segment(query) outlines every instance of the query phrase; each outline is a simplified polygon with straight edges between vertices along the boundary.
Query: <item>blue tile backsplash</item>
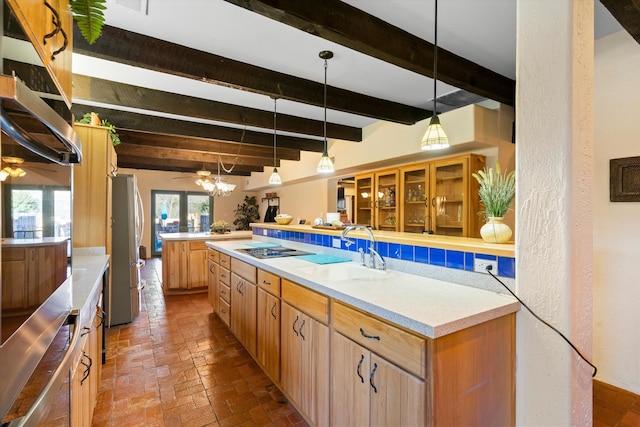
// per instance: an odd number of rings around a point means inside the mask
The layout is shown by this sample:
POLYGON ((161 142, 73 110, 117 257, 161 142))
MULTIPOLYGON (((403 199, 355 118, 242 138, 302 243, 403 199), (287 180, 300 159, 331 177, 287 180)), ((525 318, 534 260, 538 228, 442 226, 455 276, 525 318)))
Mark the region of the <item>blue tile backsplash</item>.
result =
MULTIPOLYGON (((498 256, 479 253, 464 252, 457 250, 447 250, 439 248, 431 248, 423 246, 416 246, 384 242, 376 242, 376 249, 382 257, 386 257, 468 271, 474 271, 474 259, 497 260, 499 277, 515 278, 515 258, 498 256)), ((332 239, 340 237, 315 233, 295 232, 285 230, 269 229, 253 227, 253 235, 264 236, 266 230, 266 236, 276 238, 328 247, 332 247, 332 239)), ((356 243, 347 248, 344 241, 341 241, 341 250, 356 251, 361 248, 365 251, 370 242, 365 239, 352 239, 356 243)))

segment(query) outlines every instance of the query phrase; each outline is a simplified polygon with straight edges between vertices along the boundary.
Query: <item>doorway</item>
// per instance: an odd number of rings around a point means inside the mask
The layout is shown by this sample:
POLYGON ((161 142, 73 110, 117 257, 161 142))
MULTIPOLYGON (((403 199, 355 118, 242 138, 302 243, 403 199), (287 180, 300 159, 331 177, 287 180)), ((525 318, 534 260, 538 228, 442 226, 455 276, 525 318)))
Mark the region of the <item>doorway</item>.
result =
POLYGON ((151 256, 160 256, 162 249, 162 241, 159 234, 170 233, 191 233, 206 232, 210 230, 210 214, 213 210, 214 198, 203 192, 151 190, 151 226, 152 240, 151 256))

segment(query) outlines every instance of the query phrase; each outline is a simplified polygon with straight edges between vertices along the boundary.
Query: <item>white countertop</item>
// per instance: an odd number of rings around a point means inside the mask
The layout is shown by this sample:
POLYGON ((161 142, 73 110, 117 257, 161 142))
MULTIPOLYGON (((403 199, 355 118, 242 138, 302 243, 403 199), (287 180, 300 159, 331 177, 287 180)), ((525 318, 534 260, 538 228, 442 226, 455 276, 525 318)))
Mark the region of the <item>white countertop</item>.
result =
POLYGON ((2 247, 29 247, 52 246, 59 245, 65 243, 71 239, 68 237, 46 237, 44 238, 30 238, 26 239, 4 238, 2 240, 2 247))
POLYGON ((292 257, 268 259, 258 259, 234 249, 247 248, 251 240, 235 241, 208 242, 207 246, 252 264, 262 269, 315 290, 333 298, 344 302, 430 338, 436 338, 518 311, 520 307, 519 303, 511 296, 421 276, 391 270, 383 271, 375 271, 353 262, 320 265, 292 257))
POLYGON ((91 327, 91 325, 103 283, 102 281, 104 272, 108 266, 109 256, 104 254, 96 255, 78 255, 74 253, 72 261, 72 274, 71 278, 72 298, 72 313, 76 314, 80 319, 79 323, 80 327, 91 327))
POLYGON ((208 240, 212 241, 221 240, 244 239, 251 239, 252 234, 252 230, 245 230, 243 231, 233 231, 223 234, 212 232, 188 233, 162 233, 159 235, 162 240, 208 240))

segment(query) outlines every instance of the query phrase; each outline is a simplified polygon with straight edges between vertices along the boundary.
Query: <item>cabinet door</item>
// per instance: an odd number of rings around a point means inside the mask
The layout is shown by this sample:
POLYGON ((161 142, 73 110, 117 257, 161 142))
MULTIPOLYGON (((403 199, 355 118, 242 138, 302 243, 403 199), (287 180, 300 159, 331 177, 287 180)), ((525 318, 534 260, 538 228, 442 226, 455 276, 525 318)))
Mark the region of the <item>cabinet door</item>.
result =
POLYGON ((300 391, 301 395, 300 408, 314 426, 324 426, 329 425, 330 391, 330 378, 329 367, 330 351, 329 343, 330 339, 329 328, 325 325, 306 315, 302 315, 298 330, 301 349, 300 391))
POLYGON ((370 396, 370 420, 372 425, 425 426, 426 394, 425 384, 423 380, 417 378, 371 352, 371 358, 369 374, 370 396))
POLYGON ((186 288, 188 279, 188 269, 187 242, 183 241, 165 241, 163 244, 162 256, 163 266, 163 287, 166 289, 178 289, 182 287, 186 288))
POLYGON ((218 282, 218 264, 210 260, 209 259, 208 278, 208 298, 209 302, 212 307, 214 313, 218 313, 218 303, 219 299, 218 282))
POLYGON ((299 338, 298 328, 301 321, 301 313, 285 302, 282 302, 281 309, 281 381, 282 389, 297 407, 300 405, 301 395, 300 387, 301 383, 301 341, 299 338))
POLYGON ((279 382, 280 376, 280 299, 260 288, 258 289, 257 345, 257 358, 259 363, 274 381, 279 382))
POLYGON ((27 279, 25 254, 27 251, 23 248, 2 248, 2 308, 6 310, 9 309, 17 309, 22 308, 26 301, 26 283, 27 279))
POLYGON ((190 289, 206 288, 208 283, 208 270, 207 266, 208 262, 207 249, 200 249, 198 250, 188 250, 188 272, 187 287, 190 289))
POLYGON ((355 176, 355 188, 356 192, 355 197, 355 223, 363 225, 374 226, 373 212, 373 208, 375 200, 373 184, 373 173, 355 176))
POLYGON ((383 171, 375 173, 375 227, 381 230, 398 231, 398 213, 397 192, 399 188, 398 169, 383 171))
POLYGON ((244 297, 243 318, 243 343, 252 356, 256 357, 257 341, 257 287, 255 284, 245 281, 241 289, 244 297))
POLYGON ((424 231, 430 231, 430 215, 428 191, 429 191, 429 164, 423 164, 410 167, 401 168, 400 187, 400 231, 420 233, 424 231))
POLYGON ((369 426, 369 397, 370 387, 369 383, 370 363, 369 351, 363 347, 338 333, 333 331, 332 338, 331 361, 331 425, 340 426, 369 426))

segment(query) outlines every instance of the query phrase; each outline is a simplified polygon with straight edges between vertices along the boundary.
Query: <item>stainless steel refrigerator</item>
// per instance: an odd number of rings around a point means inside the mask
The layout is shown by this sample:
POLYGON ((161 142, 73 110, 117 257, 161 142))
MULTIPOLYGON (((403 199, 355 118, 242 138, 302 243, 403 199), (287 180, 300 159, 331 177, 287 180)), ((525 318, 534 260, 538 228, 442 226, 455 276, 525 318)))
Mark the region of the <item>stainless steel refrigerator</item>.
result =
POLYGON ((112 243, 111 266, 112 283, 108 298, 107 310, 109 326, 117 325, 131 322, 139 313, 141 301, 141 293, 145 283, 140 276, 140 270, 144 265, 144 260, 139 259, 139 247, 141 242, 144 225, 144 218, 142 204, 136 181, 135 175, 127 174, 120 174, 112 179, 112 243))

